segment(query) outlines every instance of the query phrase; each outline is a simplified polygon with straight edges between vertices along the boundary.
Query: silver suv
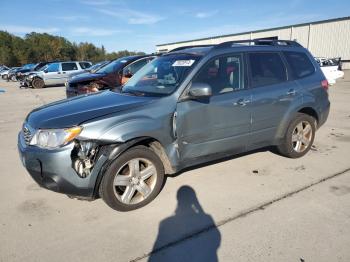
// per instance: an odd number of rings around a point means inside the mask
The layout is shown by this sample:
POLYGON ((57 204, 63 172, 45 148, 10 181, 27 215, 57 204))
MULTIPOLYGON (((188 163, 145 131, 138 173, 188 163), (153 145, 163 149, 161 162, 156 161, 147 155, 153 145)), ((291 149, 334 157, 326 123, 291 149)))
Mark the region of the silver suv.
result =
POLYGON ((28 86, 32 86, 34 88, 42 88, 47 86, 58 85, 64 85, 70 76, 70 75, 75 74, 78 72, 83 72, 85 68, 89 68, 92 64, 91 62, 81 61, 71 61, 67 62, 57 62, 49 64, 43 71, 36 72, 35 74, 32 74, 27 77, 26 82, 28 86))

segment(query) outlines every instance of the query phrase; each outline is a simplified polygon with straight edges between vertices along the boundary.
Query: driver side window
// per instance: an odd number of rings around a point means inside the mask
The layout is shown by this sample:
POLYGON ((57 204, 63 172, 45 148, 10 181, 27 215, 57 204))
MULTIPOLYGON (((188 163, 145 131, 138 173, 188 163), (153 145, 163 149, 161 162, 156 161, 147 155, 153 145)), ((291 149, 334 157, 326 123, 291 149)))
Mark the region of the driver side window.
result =
POLYGON ((205 64, 200 70, 197 74, 192 81, 192 83, 205 83, 209 85, 212 89, 213 95, 218 95, 243 89, 244 88, 243 75, 243 59, 241 54, 237 54, 233 55, 227 55, 214 58, 205 64))

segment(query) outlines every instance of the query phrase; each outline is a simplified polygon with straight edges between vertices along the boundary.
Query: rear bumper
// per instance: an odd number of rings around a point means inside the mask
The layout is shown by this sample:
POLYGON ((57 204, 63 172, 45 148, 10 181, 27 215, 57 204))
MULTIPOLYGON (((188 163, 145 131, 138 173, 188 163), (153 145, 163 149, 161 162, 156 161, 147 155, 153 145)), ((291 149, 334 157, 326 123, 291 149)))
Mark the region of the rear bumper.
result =
POLYGON ((74 147, 73 143, 58 149, 50 150, 40 148, 33 146, 27 146, 24 141, 23 137, 20 132, 18 136, 18 149, 21 161, 31 176, 40 186, 53 191, 87 199, 94 199, 94 194, 95 184, 100 170, 103 164, 106 160, 106 158, 102 156, 96 161, 95 166, 91 174, 85 178, 80 178, 72 167, 71 153, 74 147))

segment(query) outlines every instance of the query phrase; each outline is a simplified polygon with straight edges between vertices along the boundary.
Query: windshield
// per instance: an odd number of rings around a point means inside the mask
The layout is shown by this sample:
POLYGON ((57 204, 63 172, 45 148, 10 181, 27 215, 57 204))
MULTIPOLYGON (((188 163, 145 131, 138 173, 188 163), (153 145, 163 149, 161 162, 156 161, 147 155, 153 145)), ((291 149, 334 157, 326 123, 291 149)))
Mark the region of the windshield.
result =
POLYGON ((94 73, 103 73, 108 74, 117 71, 121 66, 122 65, 126 63, 131 59, 127 57, 123 57, 125 58, 120 58, 114 61, 113 61, 102 67, 95 71, 97 72, 94 73))
POLYGON ((164 96, 173 93, 179 86, 194 66, 199 60, 200 56, 184 54, 174 54, 160 57, 147 64, 130 79, 123 88, 123 93, 139 93, 140 95, 159 96, 164 96))

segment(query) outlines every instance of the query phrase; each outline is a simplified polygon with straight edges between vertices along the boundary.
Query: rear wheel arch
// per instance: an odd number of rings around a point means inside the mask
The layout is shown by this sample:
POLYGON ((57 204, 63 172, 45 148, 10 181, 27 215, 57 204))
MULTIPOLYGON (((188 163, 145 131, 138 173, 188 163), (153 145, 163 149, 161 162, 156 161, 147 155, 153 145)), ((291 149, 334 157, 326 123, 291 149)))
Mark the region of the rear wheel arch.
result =
POLYGON ((298 113, 302 113, 310 116, 314 118, 316 122, 316 127, 319 120, 319 117, 317 111, 312 107, 304 107, 299 110, 298 109, 298 113))
POLYGON ((284 138, 286 132, 291 122, 293 122, 299 113, 302 113, 310 116, 314 118, 315 120, 315 125, 317 129, 317 124, 319 120, 319 118, 318 114, 316 110, 312 105, 308 104, 309 105, 305 105, 292 108, 285 114, 278 127, 276 132, 274 144, 279 144, 280 140, 284 138))

